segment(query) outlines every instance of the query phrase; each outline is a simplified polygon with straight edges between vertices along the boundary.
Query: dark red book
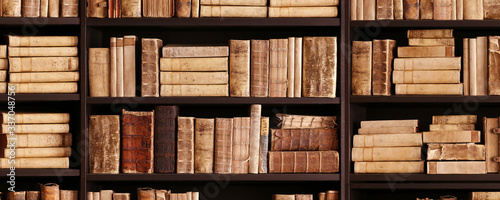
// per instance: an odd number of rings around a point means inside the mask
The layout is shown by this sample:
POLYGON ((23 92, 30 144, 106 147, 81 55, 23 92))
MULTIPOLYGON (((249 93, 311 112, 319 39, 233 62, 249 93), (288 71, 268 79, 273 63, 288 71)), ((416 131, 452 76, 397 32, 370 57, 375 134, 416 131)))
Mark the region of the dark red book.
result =
POLYGON ((153 161, 154 155, 153 145, 154 133, 154 111, 148 112, 139 112, 122 110, 122 156, 121 161, 122 165, 121 168, 123 173, 153 173, 154 171, 153 161))

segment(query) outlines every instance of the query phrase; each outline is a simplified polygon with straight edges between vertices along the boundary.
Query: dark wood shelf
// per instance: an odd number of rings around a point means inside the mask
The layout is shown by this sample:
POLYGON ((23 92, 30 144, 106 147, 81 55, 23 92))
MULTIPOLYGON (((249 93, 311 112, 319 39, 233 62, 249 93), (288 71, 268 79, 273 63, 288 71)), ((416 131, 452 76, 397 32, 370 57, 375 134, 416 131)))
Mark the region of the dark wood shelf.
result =
MULTIPOLYGON (((15 176, 18 177, 76 177, 80 176, 80 170, 78 169, 16 169, 15 172, 15 176)), ((10 169, 0 169, 0 177, 7 177, 7 174, 10 173, 10 169)))
POLYGON ((137 104, 176 104, 180 105, 193 104, 207 105, 222 104, 231 104, 235 105, 240 104, 252 104, 275 105, 303 105, 326 104, 340 104, 340 98, 256 98, 250 97, 246 98, 224 97, 160 97, 154 98, 132 97, 87 97, 87 104, 128 104, 132 103, 137 104))
POLYGON ((500 96, 434 96, 412 95, 395 95, 393 96, 351 96, 350 101, 352 103, 476 103, 474 102, 483 103, 500 103, 500 96))
POLYGON ((214 181, 218 180, 231 181, 268 181, 305 182, 328 181, 340 181, 340 174, 87 174, 87 180, 90 181, 214 181))
POLYGON ((468 183, 446 182, 440 183, 351 183, 351 189, 363 189, 378 190, 382 189, 395 190, 444 190, 454 189, 475 190, 496 190, 500 187, 500 183, 496 182, 497 183, 468 183))
POLYGON ((30 25, 34 25, 38 27, 48 25, 80 25, 80 18, 26 18, 22 17, 20 18, 14 17, 10 18, 6 17, 0 17, 0 26, 5 25, 19 26, 30 25))
POLYGON ((412 28, 471 28, 500 28, 500 21, 496 20, 379 20, 371 21, 363 20, 361 21, 351 21, 351 27, 389 27, 412 28))
POLYGON ((110 19, 88 18, 87 21, 87 26, 107 26, 105 27, 114 26, 136 26, 159 27, 233 27, 237 26, 244 27, 283 27, 326 26, 340 26, 340 18, 124 18, 110 19))
MULTIPOLYGON (((17 93, 13 96, 10 97, 14 98, 16 102, 30 102, 49 101, 79 101, 80 99, 80 95, 78 94, 33 94, 17 93)), ((0 94, 0 102, 7 102, 9 96, 6 94, 0 94)))
POLYGON ((400 183, 421 182, 496 182, 500 182, 500 174, 488 174, 468 175, 458 174, 440 175, 418 174, 351 174, 350 176, 351 182, 383 182, 387 183, 392 182, 400 183))

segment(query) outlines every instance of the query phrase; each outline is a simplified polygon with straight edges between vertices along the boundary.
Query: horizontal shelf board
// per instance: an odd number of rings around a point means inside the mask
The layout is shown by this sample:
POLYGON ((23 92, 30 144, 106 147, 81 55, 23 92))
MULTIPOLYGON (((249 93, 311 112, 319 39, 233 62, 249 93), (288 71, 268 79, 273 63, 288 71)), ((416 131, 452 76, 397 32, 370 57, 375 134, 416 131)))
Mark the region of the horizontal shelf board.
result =
POLYGON ((23 18, 25 17, 19 18, 15 17, 9 18, 11 17, 0 17, 0 25, 17 25, 21 26, 28 25, 34 25, 38 27, 46 25, 79 25, 80 23, 80 18, 23 18))
POLYGON ((478 190, 498 190, 499 185, 497 181, 497 183, 465 183, 445 182, 440 183, 350 183, 351 189, 363 189, 378 190, 382 189, 397 190, 399 189, 404 190, 419 190, 423 189, 428 190, 444 190, 455 189, 478 190))
POLYGON ((384 183, 393 182, 399 183, 420 182, 498 182, 500 179, 500 174, 481 174, 477 175, 475 174, 471 175, 453 174, 439 175, 421 174, 351 174, 350 178, 351 182, 386 182, 384 183))
MULTIPOLYGON (((10 96, 16 100, 14 101, 25 102, 29 102, 48 101, 79 101, 80 99, 80 95, 78 94, 34 94, 18 93, 14 94, 16 95, 12 96, 10 96)), ((8 94, 0 94, 0 102, 7 102, 9 97, 8 94)))
MULTIPOLYGON (((73 176, 75 177, 80 176, 80 170, 78 169, 16 169, 15 172, 15 176, 18 177, 55 177, 62 176, 69 177, 73 176)), ((7 177, 7 174, 10 173, 10 169, 0 169, 0 177, 7 177)))
POLYGON ((500 103, 500 96, 434 96, 426 95, 428 96, 422 95, 396 95, 392 96, 351 96, 350 101, 352 103, 500 103))
POLYGON ((87 104, 128 104, 132 103, 139 104, 181 104, 179 105, 188 104, 255 104, 278 105, 302 104, 306 105, 321 104, 340 104, 340 98, 257 98, 249 97, 245 98, 227 97, 155 97, 151 98, 135 97, 87 97, 87 104))
POLYGON ((410 28, 414 27, 443 28, 500 28, 500 21, 496 20, 379 20, 371 21, 364 20, 360 21, 351 21, 351 27, 393 27, 410 28))
POLYGON ((87 174, 87 181, 212 181, 216 180, 233 181, 302 181, 306 182, 315 181, 340 181, 340 174, 87 174))
POLYGON ((224 27, 229 26, 274 27, 278 26, 283 27, 310 26, 340 26, 340 18, 123 18, 111 19, 87 18, 87 26, 146 26, 169 27, 224 27))

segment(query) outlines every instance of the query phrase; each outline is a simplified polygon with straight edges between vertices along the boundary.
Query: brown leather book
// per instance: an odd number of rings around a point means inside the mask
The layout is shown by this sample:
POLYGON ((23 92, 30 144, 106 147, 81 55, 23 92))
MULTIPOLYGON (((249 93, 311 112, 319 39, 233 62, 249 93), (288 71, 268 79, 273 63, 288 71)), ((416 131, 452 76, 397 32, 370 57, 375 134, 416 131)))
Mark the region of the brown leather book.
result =
POLYGON ((421 0, 420 3, 420 19, 423 20, 433 20, 434 18, 434 7, 436 0, 421 0))
MULTIPOLYGON (((113 200, 130 200, 130 193, 113 193, 113 200)), ((93 200, 95 200, 94 198, 93 200)))
POLYGON ((427 46, 419 47, 413 46, 409 46, 407 47, 398 47, 398 57, 403 58, 428 58, 433 57, 431 58, 440 57, 454 57, 455 55, 455 50, 453 46, 427 46))
POLYGON ((437 132, 423 132, 423 142, 426 143, 477 143, 481 142, 481 132, 479 131, 441 131, 437 132))
POLYGON ((109 64, 110 57, 109 52, 109 48, 89 48, 89 89, 91 97, 110 97, 110 62, 109 64))
POLYGON ((77 200, 79 199, 78 194, 78 190, 60 190, 60 200, 77 200))
POLYGON ((387 173, 391 174, 396 173, 424 173, 424 165, 425 161, 407 161, 403 162, 354 162, 354 173, 387 173))
POLYGON ((320 192, 318 195, 319 200, 326 200, 326 192, 320 192))
POLYGON ((473 124, 477 123, 477 116, 475 115, 441 115, 439 116, 433 116, 432 119, 432 123, 435 124, 473 124))
POLYGON ((233 120, 233 142, 232 149, 233 147, 232 168, 232 174, 247 174, 249 166, 249 147, 250 125, 251 121, 250 117, 234 117, 233 120))
POLYGON ((485 11, 483 6, 484 0, 464 0, 464 6, 463 4, 464 10, 464 20, 483 20, 485 12, 484 14, 484 10, 485 11))
POLYGON ((459 70, 445 70, 441 71, 393 71, 392 83, 396 84, 401 83, 411 84, 414 83, 460 83, 461 75, 459 70))
POLYGON ((363 135, 354 135, 353 140, 353 147, 358 147, 362 148, 367 147, 393 147, 404 146, 408 147, 413 146, 423 146, 422 139, 422 133, 412 133, 410 134, 385 134, 363 135))
POLYGON ((251 40, 251 68, 250 72, 251 76, 251 82, 250 86, 251 86, 250 92, 252 97, 269 97, 268 89, 269 91, 269 40, 251 40))
POLYGON ((353 41, 352 52, 352 81, 351 85, 352 95, 371 95, 372 89, 372 41, 353 41))
POLYGON ((452 20, 453 10, 457 8, 452 7, 454 6, 453 5, 452 0, 434 0, 434 19, 437 20, 452 20))
POLYGON ((229 40, 230 45, 229 74, 230 80, 229 78, 230 94, 231 97, 250 97, 250 40, 229 40))
POLYGON ((486 159, 485 152, 485 145, 471 144, 428 144, 427 156, 427 160, 454 160, 452 161, 460 160, 464 161, 471 160, 483 161, 486 159))
POLYGON ((26 1, 22 1, 22 9, 21 9, 23 18, 24 17, 40 17, 40 0, 24 0, 26 1))
POLYGON ((272 134, 271 151, 315 151, 338 150, 338 138, 337 129, 331 128, 324 129, 271 129, 272 134))
POLYGON ((372 94, 374 95, 391 96, 391 73, 392 65, 394 57, 394 50, 396 46, 396 40, 373 40, 373 52, 372 75, 372 94))
POLYGON ((260 155, 259 157, 261 138, 261 122, 262 106, 259 104, 252 104, 250 108, 250 116, 251 120, 250 124, 249 143, 249 173, 252 174, 258 174, 259 172, 259 165, 260 155))
POLYGON ((394 16, 395 20, 403 20, 404 15, 404 11, 403 0, 394 0, 394 16))
POLYGON ((337 79, 337 37, 304 37, 303 46, 303 97, 327 97, 332 98, 336 97, 337 79))
POLYGON ((472 192, 471 195, 471 200, 483 200, 488 199, 486 200, 499 199, 500 197, 500 192, 472 192))
POLYGON ((154 111, 155 113, 155 117, 154 152, 154 161, 155 167, 154 171, 157 173, 175 173, 176 155, 176 142, 177 118, 179 114, 179 106, 156 106, 154 111))
POLYGON ((484 0, 483 4, 484 10, 484 19, 500 19, 500 2, 495 0, 484 0))
POLYGON ((178 117, 177 148, 177 173, 183 173, 194 174, 194 142, 195 128, 194 117, 178 117))
MULTIPOLYGON (((136 95, 136 61, 135 57, 136 53, 136 43, 137 37, 133 35, 125 35, 123 41, 123 69, 124 71, 123 76, 124 96, 127 97, 135 97, 136 95)), ((134 0, 130 0, 128 1, 132 1, 134 0)), ((140 0, 139 0, 139 4, 140 4, 140 0)))
POLYGON ((408 30, 407 33, 407 37, 410 38, 453 38, 453 29, 427 29, 425 30, 408 30))
POLYGON ((295 200, 313 200, 313 195, 311 194, 295 194, 295 200))
POLYGON ((287 67, 287 83, 288 81, 287 88, 287 97, 292 98, 294 97, 295 91, 295 79, 295 52, 295 37, 289 37, 288 40, 288 48, 287 67))
POLYGON ((121 17, 126 18, 139 18, 143 15, 141 14, 142 8, 141 9, 142 2, 139 0, 121 0, 121 17))
POLYGON ((475 124, 430 124, 429 126, 429 130, 432 131, 462 131, 460 130, 470 131, 475 130, 475 124))
POLYGON ((40 200, 40 192, 38 191, 26 191, 26 200, 40 200))
POLYGON ((89 121, 89 141, 94 141, 89 144, 89 173, 108 173, 117 174, 119 173, 120 155, 120 115, 91 115, 89 121))
POLYGON ((328 190, 326 193, 326 200, 338 200, 339 198, 339 192, 334 190, 328 190))
MULTIPOLYGON (((424 71, 445 70, 461 70, 461 64, 462 60, 461 57, 452 57, 448 58, 394 58, 394 71, 424 71)), ((464 70, 465 73, 465 67, 464 70)))
POLYGON ((155 193, 155 189, 154 189, 147 187, 142 187, 137 189, 138 199, 139 200, 155 200, 156 195, 155 193))
POLYGON ((491 95, 500 95, 500 79, 500 66, 500 36, 489 36, 489 40, 488 69, 489 70, 488 75, 488 94, 491 95))
POLYGON ((376 20, 377 5, 376 0, 363 0, 363 4, 361 4, 363 8, 363 19, 361 20, 376 20))
POLYGON ((163 43, 161 39, 142 38, 142 78, 141 97, 159 97, 160 88, 159 83, 159 67, 160 51, 163 46, 163 43))
POLYGON ((6 199, 9 200, 26 200, 26 191, 12 192, 14 191, 8 191, 6 194, 6 199))
POLYGON ((214 160, 214 173, 224 174, 228 174, 232 172, 232 157, 233 153, 232 149, 233 137, 233 118, 215 118, 215 146, 214 151, 215 149, 214 160))
POLYGON ((176 17, 181 18, 187 18, 191 17, 191 9, 192 11, 191 4, 191 0, 176 0, 175 3, 176 8, 175 6, 176 17))
POLYGON ((337 151, 270 151, 269 154, 269 173, 335 173, 339 171, 339 155, 337 151))
POLYGON ((336 122, 337 116, 314 116, 302 115, 280 114, 276 114, 275 126, 280 129, 301 129, 328 128, 332 128, 336 126, 336 122))
POLYGON ((477 95, 481 96, 485 96, 488 95, 488 37, 484 36, 485 37, 477 37, 476 42, 477 40, 476 64, 477 62, 476 68, 477 66, 476 73, 477 91, 477 95))
POLYGON ((376 19, 379 20, 394 20, 394 1, 392 0, 377 0, 377 9, 376 11, 377 15, 376 19))
POLYGON ((195 123, 195 136, 194 155, 195 173, 213 173, 214 149, 214 119, 206 119, 196 118, 195 123))
POLYGON ((60 196, 59 185, 58 185, 54 183, 48 183, 41 185, 40 192, 41 190, 41 200, 58 200, 61 198, 59 198, 60 196))
POLYGON ((417 161, 421 160, 421 155, 422 151, 421 147, 375 147, 375 148, 372 147, 368 148, 352 148, 352 154, 351 159, 353 162, 357 162, 361 161, 365 162, 378 161, 417 161))
POLYGON ((486 174, 486 165, 484 161, 456 161, 452 162, 442 161, 429 162, 431 161, 427 162, 427 174, 486 174))
POLYGON ((78 17, 79 7, 79 1, 77 0, 61 0, 61 17, 78 17))
POLYGON ((106 0, 87 0, 87 17, 92 18, 106 18, 108 13, 107 14, 108 9, 108 5, 106 0))
POLYGON ((286 39, 270 39, 270 48, 269 46, 270 54, 269 77, 269 97, 286 97, 287 79, 287 70, 288 40, 286 39))
POLYGON ((2 11, 3 17, 20 17, 22 16, 21 9, 22 5, 21 4, 21 0, 2 0, 2 11))
POLYGON ((154 146, 153 142, 154 136, 154 111, 148 112, 128 111, 124 109, 122 112, 122 137, 121 168, 122 173, 154 173, 154 167, 153 162, 154 156, 154 146))
POLYGON ((493 130, 499 128, 499 118, 488 118, 484 117, 483 120, 483 129, 485 136, 486 158, 487 172, 492 173, 499 173, 500 169, 499 163, 495 162, 494 163, 494 158, 498 157, 500 156, 499 147, 499 136, 496 132, 495 134, 493 130))
POLYGON ((261 117, 260 137, 260 141, 259 162, 259 173, 267 173, 268 171, 268 164, 269 140, 269 117, 261 117))
POLYGON ((404 18, 406 20, 419 20, 420 18, 419 14, 420 12, 420 0, 403 0, 403 4, 404 18))

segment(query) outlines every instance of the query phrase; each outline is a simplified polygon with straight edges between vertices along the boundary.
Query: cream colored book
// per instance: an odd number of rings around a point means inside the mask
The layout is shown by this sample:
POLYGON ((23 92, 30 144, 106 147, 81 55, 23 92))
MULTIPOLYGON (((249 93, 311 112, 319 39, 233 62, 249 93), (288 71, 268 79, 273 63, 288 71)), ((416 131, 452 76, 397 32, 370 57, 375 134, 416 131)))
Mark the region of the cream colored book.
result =
POLYGON ((469 78, 470 86, 469 88, 470 92, 470 96, 478 96, 478 84, 477 78, 478 74, 477 67, 477 42, 476 38, 470 38, 469 41, 469 74, 470 80, 469 78))
POLYGON ((461 83, 457 84, 396 84, 396 95, 463 95, 463 85, 464 84, 461 83))
POLYGON ((475 130, 475 124, 430 124, 429 126, 429 130, 432 131, 471 131, 475 130))
POLYGON ((182 71, 189 72, 187 71, 200 72, 207 72, 228 71, 228 57, 216 57, 212 58, 160 58, 160 71, 176 71, 180 72, 182 71))
POLYGON ((339 0, 317 0, 313 1, 309 0, 270 0, 270 6, 273 7, 296 7, 305 6, 309 7, 320 6, 339 6, 339 0))
POLYGON ((15 86, 15 90, 13 90, 17 93, 76 93, 78 90, 78 86, 77 82, 60 82, 58 83, 9 83, 8 86, 15 86))
POLYGON ((218 57, 229 57, 229 46, 200 46, 178 45, 167 45, 162 48, 162 56, 165 58, 195 58, 218 57))
MULTIPOLYGON (((27 133, 30 134, 51 133, 69 133, 69 124, 16 124, 14 127, 14 133, 17 134, 23 134, 27 133)), ((2 124, 2 134, 6 134, 10 133, 13 129, 11 128, 14 126, 10 126, 7 124, 2 124)))
POLYGON ((0 58, 7 58, 7 45, 0 45, 0 58))
POLYGON ((254 17, 263 18, 267 17, 267 14, 268 8, 264 6, 210 6, 202 5, 200 9, 200 17, 254 17))
POLYGON ((7 72, 6 70, 0 70, 0 82, 6 82, 7 72))
POLYGON ((417 119, 408 119, 406 120, 377 120, 365 121, 361 121, 361 128, 369 128, 388 127, 399 127, 403 126, 410 127, 418 127, 419 120, 417 119))
POLYGON ((0 93, 7 93, 7 83, 5 82, 0 82, 0 93))
POLYGON ((400 147, 423 146, 422 139, 422 133, 413 133, 411 134, 385 134, 363 135, 354 135, 353 140, 353 147, 362 147, 360 148, 367 147, 400 147))
POLYGON ((421 160, 421 147, 370 147, 368 148, 352 148, 352 155, 351 159, 355 162, 364 161, 366 162, 371 161, 417 161, 421 160))
POLYGON ((8 148, 8 144, 14 140, 16 147, 21 148, 26 147, 24 148, 30 147, 28 148, 37 147, 66 147, 72 145, 72 134, 64 133, 61 134, 57 133, 54 134, 51 133, 47 134, 17 134, 13 135, 7 134, 0 134, 0 148, 8 148))
POLYGON ((355 162, 354 165, 354 172, 357 173, 424 173, 424 165, 425 161, 407 161, 403 162, 355 162))
POLYGON ((52 72, 71 71, 75 71, 79 70, 79 57, 27 57, 21 58, 17 57, 15 58, 11 57, 9 60, 9 72, 52 72))
POLYGON ((426 143, 477 143, 481 142, 481 132, 479 131, 441 131, 437 132, 423 132, 423 142, 426 143))
POLYGON ((28 72, 26 73, 9 73, 9 81, 13 83, 20 83, 41 82, 74 82, 79 81, 79 76, 80 76, 79 72, 28 72))
POLYGON ((469 96, 470 94, 470 74, 469 76, 470 70, 470 65, 469 61, 470 57, 469 52, 470 54, 469 47, 469 38, 464 38, 463 41, 463 61, 462 59, 463 67, 463 74, 464 92, 464 96, 469 96))
MULTIPOLYGON (((45 148, 16 148, 15 151, 15 157, 18 158, 33 158, 54 157, 70 157, 71 155, 71 147, 49 147, 45 148)), ((8 148, 3 150, 5 151, 0 151, 0 157, 3 158, 8 158, 11 154, 12 149, 8 148)))
POLYGON ((192 3, 191 10, 192 8, 191 12, 192 18, 199 18, 200 12, 200 0, 191 0, 191 5, 192 3))
POLYGON ((295 72, 295 38, 293 37, 289 37, 288 40, 288 46, 287 65, 287 83, 288 81, 287 88, 287 97, 292 98, 294 97, 295 93, 295 72))
POLYGON ((471 195, 471 200, 496 200, 500 199, 500 192, 472 192, 471 195))
POLYGON ((488 47, 488 37, 477 37, 476 42, 477 42, 476 61, 476 73, 477 95, 481 96, 485 96, 488 95, 488 52, 489 54, 488 47))
POLYGON ((0 70, 7 70, 8 68, 8 59, 2 58, 0 58, 0 70))
POLYGON ((269 18, 291 17, 338 17, 338 8, 336 7, 269 7, 269 18))
POLYGON ((399 134, 416 133, 418 130, 418 128, 414 126, 400 126, 398 127, 381 127, 363 128, 359 128, 358 130, 358 134, 362 135, 371 134, 399 134))
POLYGON ((229 5, 248 6, 266 6, 267 4, 267 0, 200 0, 201 5, 229 5))
POLYGON ((25 47, 52 47, 50 46, 57 47, 74 47, 78 46, 78 36, 17 36, 9 35, 8 38, 10 47, 24 46, 25 47))
POLYGON ((69 123, 70 119, 70 117, 69 113, 28 113, 16 112, 15 115, 10 115, 6 112, 2 112, 2 123, 0 124, 8 124, 9 121, 13 121, 17 124, 60 124, 69 123))
POLYGON ((460 70, 443 70, 439 71, 393 71, 393 84, 406 83, 404 84, 421 83, 460 83, 461 77, 460 70))
POLYGON ((427 164, 427 174, 486 174, 486 163, 483 161, 452 161, 454 162, 446 161, 428 161, 427 164))
POLYGON ((477 123, 477 115, 440 115, 436 116, 433 116, 432 119, 432 123, 435 124, 473 124, 477 123))
POLYGON ((409 45, 412 46, 454 46, 455 44, 455 39, 453 38, 409 38, 409 45))
POLYGON ((10 158, 0 158, 0 168, 10 168, 11 166, 15 166, 15 168, 21 169, 28 168, 32 169, 37 168, 69 168, 69 157, 54 157, 50 158, 17 158, 16 157, 14 165, 9 162, 10 158))
POLYGON ((454 57, 455 54, 453 46, 423 46, 419 47, 415 46, 410 46, 406 47, 398 47, 398 57, 404 58, 408 57, 409 58, 413 58, 417 57, 421 58, 440 57, 454 57))
POLYGON ((295 53, 294 57, 295 59, 294 64, 295 62, 294 76, 295 74, 294 81, 294 97, 301 97, 302 95, 302 68, 303 62, 302 64, 303 44, 303 38, 301 37, 296 37, 295 40, 295 53))
POLYGON ((53 57, 64 56, 62 57, 78 56, 78 47, 10 47, 10 45, 8 49, 9 53, 9 57, 53 57))
POLYGON ((408 30, 407 33, 407 37, 410 38, 453 38, 453 29, 426 29, 424 30, 408 30))
POLYGON ((461 70, 461 57, 451 57, 447 58, 394 58, 394 71, 420 71, 443 70, 461 70))
POLYGON ((486 159, 485 152, 485 145, 471 144, 428 144, 427 156, 427 160, 446 160, 455 161, 459 160, 466 161, 470 161, 474 160, 479 161, 483 161, 486 159))
POLYGON ((165 85, 204 85, 202 84, 211 85, 217 85, 219 84, 224 85, 228 85, 228 72, 160 72, 160 84, 165 85))
POLYGON ((161 85, 160 94, 160 96, 214 96, 229 96, 228 85, 161 85))

